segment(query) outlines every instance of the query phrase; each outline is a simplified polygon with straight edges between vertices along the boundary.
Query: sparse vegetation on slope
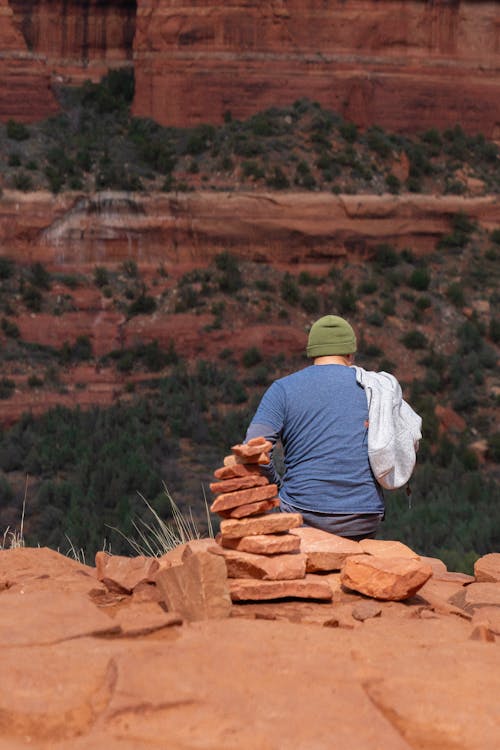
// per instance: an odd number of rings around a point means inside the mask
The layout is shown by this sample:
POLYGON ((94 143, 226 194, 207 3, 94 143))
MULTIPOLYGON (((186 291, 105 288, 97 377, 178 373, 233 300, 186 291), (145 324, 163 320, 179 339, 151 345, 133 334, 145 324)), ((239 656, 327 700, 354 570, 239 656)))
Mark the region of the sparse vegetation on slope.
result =
POLYGON ((6 186, 25 191, 43 188, 59 193, 64 190, 89 191, 112 189, 131 191, 210 189, 227 190, 256 187, 273 189, 328 190, 336 193, 429 192, 460 195, 499 192, 498 146, 480 134, 468 136, 459 125, 441 132, 431 129, 416 137, 400 136, 373 125, 362 133, 353 123, 307 99, 295 101, 285 108, 271 108, 244 121, 234 120, 228 112, 223 126, 202 124, 190 129, 162 127, 153 121, 131 117, 129 109, 134 89, 133 71, 115 69, 98 84, 88 82, 79 88, 60 88, 59 95, 62 112, 46 121, 28 126, 12 121, 0 127, 0 167, 6 186))

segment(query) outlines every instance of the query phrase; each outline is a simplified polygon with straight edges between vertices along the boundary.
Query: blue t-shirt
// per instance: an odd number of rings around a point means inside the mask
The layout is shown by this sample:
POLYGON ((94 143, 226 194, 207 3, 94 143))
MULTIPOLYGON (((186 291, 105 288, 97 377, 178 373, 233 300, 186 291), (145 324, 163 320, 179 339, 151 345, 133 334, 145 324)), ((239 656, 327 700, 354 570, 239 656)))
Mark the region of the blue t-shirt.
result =
POLYGON ((384 513, 383 494, 372 473, 368 459, 367 442, 368 409, 365 391, 357 382, 355 370, 345 365, 313 365, 274 382, 264 395, 247 432, 247 439, 259 435, 275 440, 281 438, 284 453, 285 469, 279 493, 284 502, 300 510, 331 514, 384 513))

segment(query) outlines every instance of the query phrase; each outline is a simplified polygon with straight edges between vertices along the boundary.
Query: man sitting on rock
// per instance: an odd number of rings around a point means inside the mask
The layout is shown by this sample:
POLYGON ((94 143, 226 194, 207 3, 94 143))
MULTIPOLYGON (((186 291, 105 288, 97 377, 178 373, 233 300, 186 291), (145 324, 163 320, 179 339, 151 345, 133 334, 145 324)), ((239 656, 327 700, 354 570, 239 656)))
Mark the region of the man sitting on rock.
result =
POLYGON ((285 470, 280 478, 272 462, 266 470, 270 473, 270 480, 279 485, 280 507, 282 511, 301 513, 305 524, 356 540, 374 536, 384 514, 384 497, 371 469, 368 456, 368 408, 365 390, 357 381, 355 369, 351 366, 356 348, 356 338, 350 323, 336 315, 327 315, 316 321, 310 329, 306 355, 313 360, 312 365, 276 381, 266 391, 247 431, 246 440, 262 435, 274 445, 279 438, 283 447, 285 470))

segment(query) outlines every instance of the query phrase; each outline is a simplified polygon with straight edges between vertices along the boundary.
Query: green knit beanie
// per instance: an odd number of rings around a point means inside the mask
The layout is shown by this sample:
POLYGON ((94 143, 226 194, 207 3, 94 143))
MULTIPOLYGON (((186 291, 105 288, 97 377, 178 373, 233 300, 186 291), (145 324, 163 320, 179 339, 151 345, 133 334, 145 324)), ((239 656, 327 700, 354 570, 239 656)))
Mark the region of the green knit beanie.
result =
POLYGON ((354 353, 357 347, 355 334, 353 329, 349 323, 344 319, 338 316, 332 315, 326 315, 315 322, 312 326, 309 333, 307 349, 307 356, 311 358, 332 355, 343 355, 354 353))

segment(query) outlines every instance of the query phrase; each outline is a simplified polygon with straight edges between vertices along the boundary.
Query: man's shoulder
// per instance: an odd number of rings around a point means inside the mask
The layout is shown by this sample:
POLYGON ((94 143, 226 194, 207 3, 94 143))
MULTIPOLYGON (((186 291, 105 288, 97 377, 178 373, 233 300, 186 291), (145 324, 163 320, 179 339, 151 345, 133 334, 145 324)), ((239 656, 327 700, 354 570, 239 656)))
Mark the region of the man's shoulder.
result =
POLYGON ((398 381, 395 376, 384 371, 370 371, 358 366, 353 366, 351 369, 355 370, 356 379, 361 385, 384 390, 388 390, 392 392, 400 391, 400 386, 398 381))
POLYGON ((274 381, 274 384, 282 386, 286 388, 291 385, 310 379, 312 374, 311 372, 312 368, 311 366, 307 366, 299 370, 293 372, 274 381))

